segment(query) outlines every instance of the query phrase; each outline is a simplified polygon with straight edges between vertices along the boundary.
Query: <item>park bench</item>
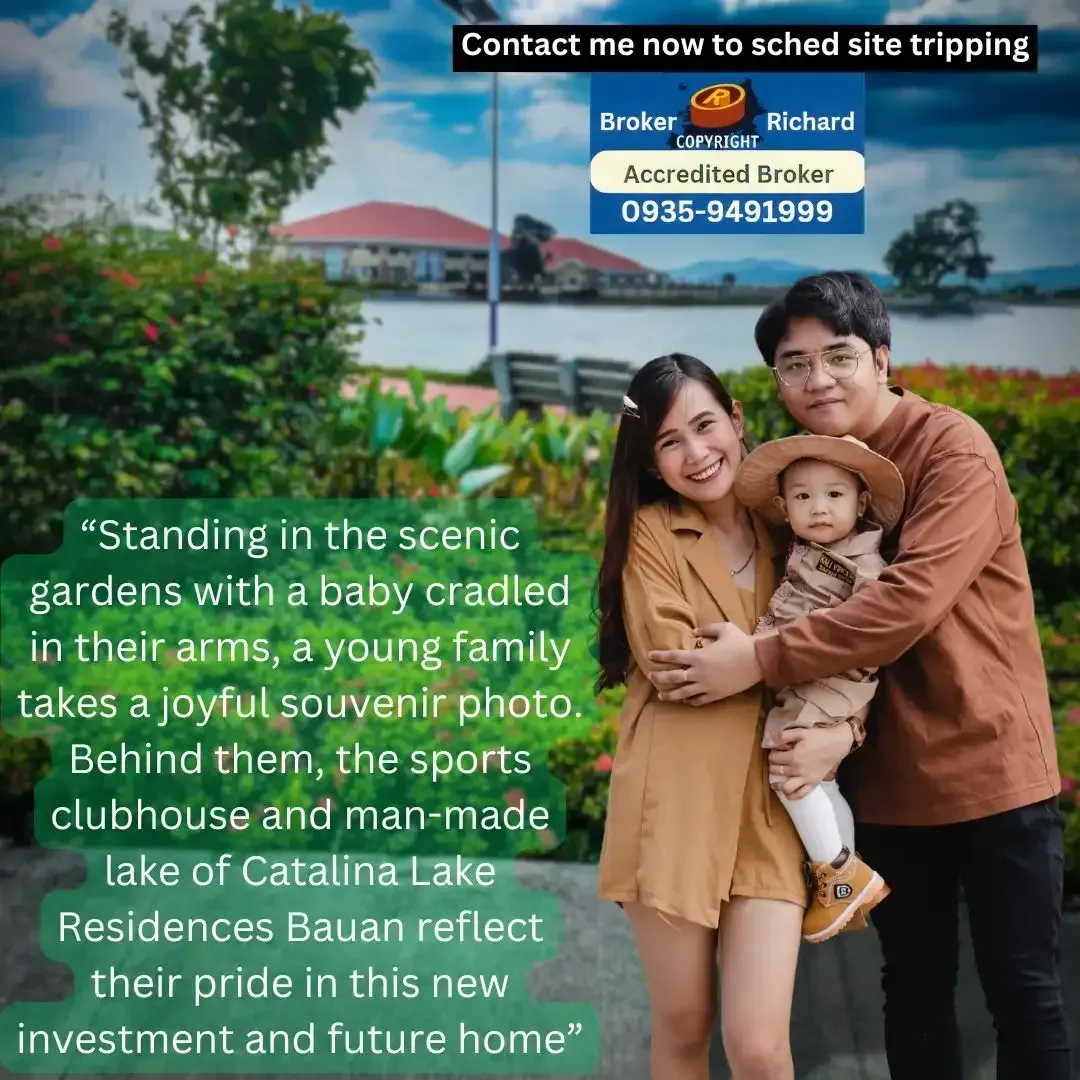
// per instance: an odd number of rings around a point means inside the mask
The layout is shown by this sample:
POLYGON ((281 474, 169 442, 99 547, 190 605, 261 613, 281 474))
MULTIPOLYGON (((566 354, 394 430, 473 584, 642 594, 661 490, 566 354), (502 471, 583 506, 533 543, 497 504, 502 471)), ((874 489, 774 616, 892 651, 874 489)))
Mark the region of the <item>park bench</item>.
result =
POLYGON ((608 414, 619 413, 622 400, 633 374, 633 368, 625 361, 597 358, 563 358, 550 354, 513 352, 490 355, 489 362, 495 385, 499 393, 501 415, 508 421, 519 409, 534 417, 538 416, 544 407, 559 406, 579 415, 586 415, 598 410, 608 414))
POLYGON ((489 358, 490 369, 499 395, 501 416, 508 421, 520 410, 524 410, 530 417, 536 418, 545 406, 557 406, 566 404, 566 376, 556 355, 512 352, 493 354, 489 358))
POLYGON ((588 415, 595 411, 611 415, 621 412, 623 399, 635 371, 628 362, 605 358, 581 357, 562 361, 567 373, 566 383, 568 391, 567 407, 579 415, 588 415))

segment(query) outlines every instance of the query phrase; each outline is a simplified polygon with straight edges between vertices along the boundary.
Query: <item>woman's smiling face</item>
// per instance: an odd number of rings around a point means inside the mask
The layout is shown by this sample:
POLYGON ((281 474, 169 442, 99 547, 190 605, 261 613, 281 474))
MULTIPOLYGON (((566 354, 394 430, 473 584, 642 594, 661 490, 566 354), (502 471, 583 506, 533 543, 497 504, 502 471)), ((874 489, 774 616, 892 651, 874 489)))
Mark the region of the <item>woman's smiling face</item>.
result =
POLYGON ((724 498, 730 493, 741 458, 742 417, 740 404, 735 401, 731 417, 705 386, 694 380, 687 380, 677 392, 671 407, 659 427, 654 446, 656 470, 668 486, 679 495, 697 504, 712 503, 724 498))

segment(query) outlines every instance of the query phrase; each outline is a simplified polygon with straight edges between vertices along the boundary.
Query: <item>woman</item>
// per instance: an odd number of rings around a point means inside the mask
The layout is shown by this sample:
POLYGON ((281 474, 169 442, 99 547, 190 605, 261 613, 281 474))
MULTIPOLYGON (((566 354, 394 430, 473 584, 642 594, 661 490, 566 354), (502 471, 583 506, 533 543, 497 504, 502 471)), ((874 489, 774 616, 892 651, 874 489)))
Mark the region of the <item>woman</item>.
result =
POLYGON ((761 737, 761 687, 719 703, 698 707, 660 702, 648 676, 652 648, 693 648, 695 627, 727 619, 751 633, 774 588, 773 550, 765 525, 737 503, 731 487, 745 447, 742 413, 711 369, 693 357, 675 354, 650 361, 630 384, 616 443, 607 506, 606 538, 599 578, 599 689, 627 683, 599 871, 599 897, 620 903, 631 921, 649 988, 652 1012, 651 1070, 654 1080, 706 1080, 711 1030, 715 1019, 718 944, 724 1049, 735 1080, 794 1080, 788 1028, 806 898, 802 847, 788 817, 769 788, 761 737))

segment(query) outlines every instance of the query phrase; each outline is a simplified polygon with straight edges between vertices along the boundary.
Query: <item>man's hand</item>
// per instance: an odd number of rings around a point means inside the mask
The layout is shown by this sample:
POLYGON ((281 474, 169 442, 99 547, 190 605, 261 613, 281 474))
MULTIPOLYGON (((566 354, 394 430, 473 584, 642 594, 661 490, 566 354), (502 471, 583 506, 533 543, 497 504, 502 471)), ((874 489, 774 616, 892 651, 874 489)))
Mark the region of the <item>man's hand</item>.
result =
POLYGON ((679 665, 673 670, 653 672, 649 678, 659 691, 660 700, 666 702, 682 702, 694 705, 710 704, 742 692, 760 682, 762 674, 756 658, 753 638, 732 623, 718 623, 694 631, 703 639, 712 638, 711 642, 693 650, 655 650, 649 653, 649 659, 655 663, 679 665))
POLYGON ((801 799, 829 775, 849 753, 855 737, 849 724, 840 723, 829 727, 789 728, 783 732, 784 745, 769 751, 770 784, 790 799, 801 799))

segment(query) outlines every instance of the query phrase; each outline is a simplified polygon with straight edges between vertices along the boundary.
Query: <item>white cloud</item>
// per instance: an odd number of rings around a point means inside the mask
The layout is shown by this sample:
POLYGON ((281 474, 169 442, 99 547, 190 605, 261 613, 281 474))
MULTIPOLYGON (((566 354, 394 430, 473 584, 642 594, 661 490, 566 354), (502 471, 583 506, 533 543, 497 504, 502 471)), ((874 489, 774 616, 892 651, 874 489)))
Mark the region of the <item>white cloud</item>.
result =
POLYGON ((510 0, 506 11, 507 21, 522 24, 566 24, 581 23, 602 14, 617 5, 620 0, 510 0))
MULTIPOLYGON (((766 7, 786 6, 798 0, 717 0, 724 14, 729 16, 739 12, 766 7)), ((839 4, 847 3, 847 0, 831 0, 831 2, 839 4)))
POLYGON ((117 7, 134 6, 135 18, 155 33, 165 34, 165 17, 177 17, 188 7, 188 0, 128 0, 127 6, 112 0, 96 0, 87 11, 71 15, 44 34, 33 34, 25 23, 0 22, 0 74, 17 76, 36 75, 43 79, 45 104, 60 108, 126 108, 129 104, 122 97, 122 80, 116 63, 94 60, 88 56, 91 44, 104 42, 107 23, 111 11, 117 7))
MULTIPOLYGON (((457 163, 438 153, 401 144, 393 135, 403 104, 379 101, 344 119, 342 129, 332 133, 330 151, 335 160, 314 191, 302 196, 289 211, 288 220, 296 220, 371 200, 397 201, 434 206, 486 225, 490 214, 490 160, 484 155, 457 163)), ((50 138, 0 141, 0 160, 13 162, 3 179, 10 194, 78 192, 87 200, 103 192, 114 202, 128 209, 152 196, 154 167, 148 154, 146 134, 136 130, 133 118, 125 124, 114 118, 86 127, 78 144, 50 138)), ((580 234, 587 230, 587 171, 575 165, 549 165, 505 159, 500 163, 500 226, 507 228, 515 213, 529 212, 580 234)))
POLYGON ((515 118, 520 127, 518 140, 523 143, 541 143, 559 141, 565 144, 589 144, 590 119, 588 103, 571 100, 560 87, 547 85, 534 87, 530 102, 516 111, 515 118))
POLYGON ((917 6, 893 10, 885 18, 887 24, 905 24, 944 20, 960 19, 975 23, 1036 23, 1041 29, 1080 26, 1080 12, 1075 3, 1068 0, 1040 0, 1037 5, 1030 0, 923 0, 917 6))
MULTIPOLYGON (((127 108, 117 61, 91 59, 90 46, 104 43, 109 14, 117 7, 128 10, 136 24, 147 26, 155 37, 163 38, 167 31, 167 20, 176 20, 190 5, 190 0, 95 0, 87 11, 71 15, 42 34, 33 33, 27 23, 0 19, 0 75, 17 76, 37 75, 42 78, 46 105, 62 108, 127 108)), ((360 12, 346 19, 353 30, 358 45, 374 50, 384 33, 408 27, 411 34, 421 32, 445 41, 448 58, 451 38, 449 17, 434 0, 394 0, 386 9, 360 12)), ((481 93, 489 86, 486 76, 450 73, 445 77, 421 77, 391 64, 381 63, 376 90, 380 93, 406 92, 410 94, 481 93)), ((198 55, 197 42, 193 42, 192 55, 198 55)))

